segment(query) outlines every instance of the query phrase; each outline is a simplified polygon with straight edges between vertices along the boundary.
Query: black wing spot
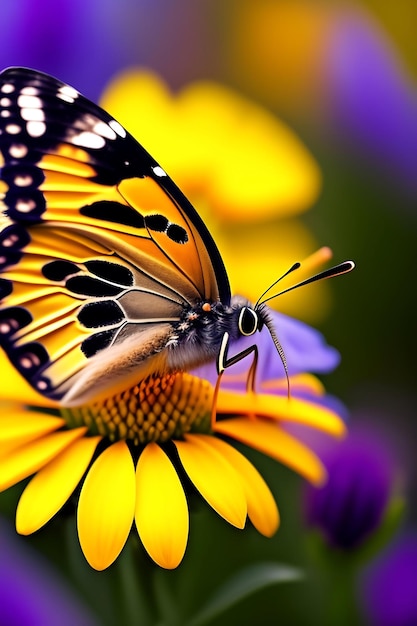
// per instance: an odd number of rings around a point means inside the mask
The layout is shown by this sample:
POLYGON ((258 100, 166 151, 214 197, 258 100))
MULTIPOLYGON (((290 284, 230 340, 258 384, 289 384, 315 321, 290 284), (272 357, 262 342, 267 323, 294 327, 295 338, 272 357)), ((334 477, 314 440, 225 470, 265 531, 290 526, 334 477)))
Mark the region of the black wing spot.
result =
POLYGON ((113 329, 111 330, 101 331, 92 335, 84 340, 81 345, 81 349, 86 358, 90 358, 100 351, 110 346, 115 335, 118 329, 113 329))
POLYGON ((0 312, 0 341, 4 341, 7 340, 18 331, 31 323, 32 317, 28 310, 22 307, 16 307, 3 308, 0 312))
POLYGON ((18 222, 20 221, 27 222, 36 222, 41 221, 41 217, 46 208, 46 201, 41 191, 35 189, 29 190, 24 188, 20 189, 12 188, 14 189, 8 191, 5 195, 4 201, 8 208, 7 215, 12 219, 18 222))
POLYGON ((0 300, 4 299, 6 297, 12 293, 13 287, 12 283, 10 280, 1 278, 0 281, 0 300))
POLYGON ((43 275, 49 280, 57 282, 61 282, 69 276, 73 275, 81 271, 79 267, 75 264, 71 262, 63 260, 58 260, 47 263, 43 266, 42 271, 43 275))
POLYGON ((132 272, 124 266, 119 264, 106 261, 95 260, 85 262, 85 265, 90 272, 101 279, 125 286, 132 286, 134 283, 134 278, 132 272))
POLYGON ((80 208, 80 212, 82 215, 103 221, 106 221, 136 228, 144 228, 144 220, 143 216, 131 207, 114 201, 110 201, 102 200, 80 208))
POLYGON ((96 328, 118 324, 124 320, 125 318, 124 314, 118 303, 112 300, 105 300, 103 301, 88 303, 82 307, 77 316, 80 323, 87 328, 96 328))
POLYGON ((49 362, 49 357, 45 348, 40 344, 36 342, 32 342, 20 347, 10 355, 12 360, 15 365, 27 378, 31 378, 49 362))
POLYGON ((2 178, 9 186, 11 188, 15 187, 29 189, 36 189, 41 185, 45 178, 44 173, 42 169, 30 164, 15 164, 11 165, 5 165, 2 169, 2 178))
POLYGON ((178 225, 171 223, 168 227, 166 233, 169 238, 176 243, 183 244, 188 241, 188 236, 186 230, 182 227, 178 225))
POLYGON ((122 292, 124 288, 113 285, 99 279, 88 276, 75 276, 70 278, 66 282, 66 286, 68 290, 76 294, 95 297, 108 297, 117 295, 122 292))
POLYGON ((26 246, 30 241, 30 237, 27 231, 22 227, 16 224, 12 224, 1 231, 0 236, 0 245, 4 248, 10 250, 20 250, 26 246))
POLYGON ((20 261, 22 254, 21 250, 30 242, 30 237, 26 230, 17 224, 13 224, 5 228, 0 234, 0 268, 4 268, 10 265, 16 264, 20 261))
POLYGON ((169 222, 167 218, 162 215, 156 214, 154 215, 149 215, 145 217, 145 223, 147 228, 154 231, 159 232, 166 232, 169 222))
POLYGON ((185 229, 179 225, 171 222, 164 216, 160 214, 155 214, 153 215, 149 215, 145 217, 145 224, 148 229, 152 231, 165 233, 170 239, 176 243, 185 244, 188 240, 188 235, 185 229))

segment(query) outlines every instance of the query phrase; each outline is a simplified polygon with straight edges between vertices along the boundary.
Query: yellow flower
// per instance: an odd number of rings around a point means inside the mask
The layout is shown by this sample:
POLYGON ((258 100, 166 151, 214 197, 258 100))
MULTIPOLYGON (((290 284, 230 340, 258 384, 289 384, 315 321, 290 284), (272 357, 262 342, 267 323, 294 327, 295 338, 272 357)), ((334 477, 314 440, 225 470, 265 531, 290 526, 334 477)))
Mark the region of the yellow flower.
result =
POLYGON ((335 413, 319 404, 323 391, 317 380, 308 375, 294 376, 293 386, 309 393, 311 400, 293 398, 289 402, 285 394, 285 381, 268 381, 262 394, 248 394, 230 390, 219 390, 216 416, 212 416, 214 387, 208 381, 188 373, 180 373, 150 378, 112 398, 86 406, 68 409, 55 405, 55 415, 42 409, 30 410, 16 403, 17 395, 21 402, 45 405, 45 401, 26 385, 2 355, 0 363, 4 388, 3 398, 9 394, 10 402, 4 400, 0 417, 0 489, 4 490, 34 474, 21 495, 16 514, 16 526, 19 533, 26 535, 37 531, 56 514, 81 483, 77 512, 78 533, 82 550, 91 566, 99 571, 108 567, 121 552, 134 523, 143 545, 154 561, 164 568, 174 568, 181 562, 186 548, 189 525, 185 475, 211 507, 234 527, 243 528, 248 518, 260 533, 268 537, 274 534, 279 524, 278 510, 270 490, 257 470, 233 445, 234 441, 241 442, 282 462, 315 484, 321 484, 325 477, 325 470, 316 455, 286 430, 287 423, 298 423, 338 436, 344 433, 344 425, 335 413), (276 395, 279 388, 284 389, 284 396, 276 395))
MULTIPOLYGON (((110 83, 102 98, 101 105, 118 119, 160 163, 195 206, 213 234, 223 256, 234 293, 241 293, 255 302, 263 290, 296 261, 303 259, 315 250, 317 245, 311 234, 296 217, 310 208, 317 198, 321 187, 321 174, 313 157, 292 130, 267 110, 230 89, 213 82, 202 81, 191 84, 174 96, 157 76, 146 71, 132 70, 123 73, 110 83)), ((302 289, 280 298, 279 309, 291 315, 302 312, 303 318, 311 322, 321 318, 329 306, 328 285, 321 283, 308 290, 308 297, 302 289)))

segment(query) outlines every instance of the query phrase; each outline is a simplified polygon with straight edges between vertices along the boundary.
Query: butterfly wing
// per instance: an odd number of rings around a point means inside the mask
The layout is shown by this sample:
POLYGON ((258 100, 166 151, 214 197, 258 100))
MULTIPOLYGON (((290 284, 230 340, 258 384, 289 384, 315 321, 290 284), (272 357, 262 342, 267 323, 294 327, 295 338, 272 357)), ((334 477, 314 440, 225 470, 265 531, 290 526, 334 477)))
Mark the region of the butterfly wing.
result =
POLYGON ((0 341, 10 360, 36 390, 58 400, 71 397, 73 403, 103 389, 114 388, 164 367, 164 349, 175 325, 187 309, 202 301, 230 303, 230 291, 226 273, 219 253, 207 229, 195 210, 158 164, 118 122, 71 87, 45 74, 21 68, 12 68, 0 74, 0 149, 3 162, 0 182, 7 223, 0 234, 0 341))

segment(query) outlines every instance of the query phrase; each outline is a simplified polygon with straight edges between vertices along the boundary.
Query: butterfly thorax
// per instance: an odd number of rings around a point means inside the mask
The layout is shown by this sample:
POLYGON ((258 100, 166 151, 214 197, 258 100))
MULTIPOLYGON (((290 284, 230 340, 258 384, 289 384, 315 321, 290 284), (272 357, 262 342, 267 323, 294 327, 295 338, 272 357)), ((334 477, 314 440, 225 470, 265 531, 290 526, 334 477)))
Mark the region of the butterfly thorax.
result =
POLYGON ((169 368, 181 370, 193 368, 216 359, 219 353, 224 335, 227 332, 231 340, 238 339, 242 334, 239 323, 242 310, 252 307, 248 301, 240 297, 233 297, 230 305, 226 305, 220 302, 200 302, 195 306, 185 309, 181 320, 175 326, 167 345, 168 349, 167 361, 169 368))

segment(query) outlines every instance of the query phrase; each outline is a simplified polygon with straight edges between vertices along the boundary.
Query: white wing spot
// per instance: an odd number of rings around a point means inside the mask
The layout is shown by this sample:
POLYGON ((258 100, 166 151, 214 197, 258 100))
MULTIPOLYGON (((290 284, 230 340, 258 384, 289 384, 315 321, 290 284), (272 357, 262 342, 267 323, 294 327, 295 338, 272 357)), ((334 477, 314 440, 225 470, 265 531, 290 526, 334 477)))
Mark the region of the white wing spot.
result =
POLYGON ((23 174, 15 176, 14 181, 15 186, 24 187, 30 186, 33 182, 33 177, 27 174, 23 174))
POLYGON ((17 102, 18 106, 22 108, 33 108, 37 109, 42 108, 42 101, 39 97, 32 95, 28 95, 22 94, 18 96, 17 102))
POLYGON ((38 108, 24 108, 22 109, 21 110, 21 117, 26 121, 38 121, 36 122, 44 121, 45 118, 43 110, 42 110, 38 108))
POLYGON ((5 247, 11 247, 18 242, 18 236, 16 235, 10 235, 2 241, 2 245, 5 247))
POLYGON ((167 176, 166 172, 160 166, 156 166, 152 168, 153 171, 156 176, 161 177, 167 176))
POLYGON ((21 128, 19 125, 15 124, 8 124, 5 128, 6 132, 10 134, 17 134, 21 132, 21 128))
POLYGON ((0 114, 2 116, 0 117, 6 118, 11 116, 11 112, 8 110, 2 110, 0 114))
POLYGON ((116 132, 107 124, 105 122, 99 121, 93 127, 93 131, 101 136, 111 140, 115 140, 117 137, 116 132))
POLYGON ((30 136, 34 138, 42 136, 45 133, 46 129, 46 125, 43 121, 37 120, 32 120, 27 122, 26 126, 27 132, 30 136))
POLYGON ((124 128, 115 120, 111 120, 108 125, 121 137, 124 138, 126 137, 126 132, 124 128))
POLYGON ((39 92, 39 91, 36 87, 30 86, 29 86, 22 88, 22 89, 20 93, 23 95, 33 96, 37 96, 39 92))
POLYGON ((22 144, 12 144, 9 148, 9 153, 12 158, 16 158, 18 159, 22 158, 26 156, 28 152, 28 149, 26 145, 22 144))
POLYGON ((16 203, 15 207, 18 212, 24 213, 28 213, 36 208, 36 204, 34 200, 32 199, 19 199, 16 203))
POLYGON ((73 136, 69 139, 72 144, 82 147, 94 149, 99 149, 104 147, 106 143, 104 137, 101 136, 89 131, 85 131, 73 136))
POLYGON ((12 105, 12 101, 8 98, 4 97, 0 99, 0 105, 4 107, 7 107, 12 105))
POLYGON ((13 84, 7 83, 1 87, 1 92, 6 93, 10 93, 14 92, 15 88, 15 87, 13 84))
POLYGON ((76 90, 72 87, 68 85, 63 85, 65 86, 60 87, 57 93, 57 97, 67 102, 72 103, 74 102, 77 97, 78 99, 79 94, 77 90, 76 90))

